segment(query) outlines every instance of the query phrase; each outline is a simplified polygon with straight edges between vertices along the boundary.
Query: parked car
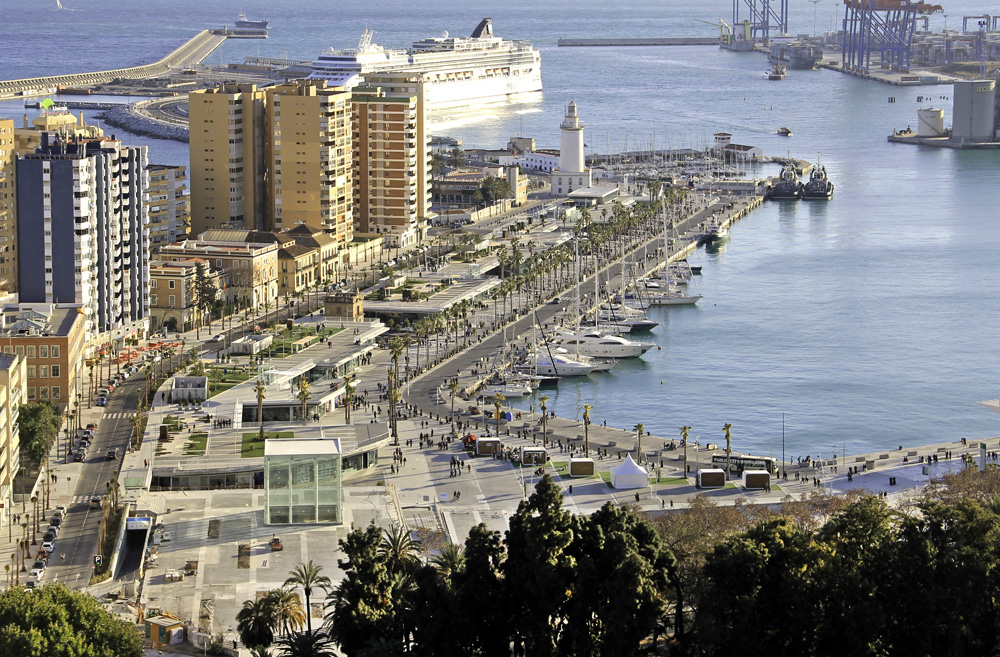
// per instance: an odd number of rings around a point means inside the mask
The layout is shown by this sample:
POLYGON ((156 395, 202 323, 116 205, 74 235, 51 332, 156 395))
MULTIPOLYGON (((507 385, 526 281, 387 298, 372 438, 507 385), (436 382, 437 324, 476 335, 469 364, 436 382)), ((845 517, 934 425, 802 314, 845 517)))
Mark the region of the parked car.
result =
POLYGON ((96 403, 97 405, 102 407, 106 407, 107 403, 107 398, 104 396, 100 396, 102 397, 99 397, 96 403))
POLYGON ((26 591, 30 592, 36 587, 38 583, 37 579, 31 578, 29 577, 25 584, 26 591))
POLYGON ((88 423, 86 430, 93 432, 97 431, 98 425, 99 424, 95 423, 88 423))
POLYGON ((74 462, 82 462, 86 460, 87 453, 85 449, 79 449, 76 453, 74 457, 74 462))
POLYGON ((217 334, 211 338, 210 342, 224 342, 225 340, 225 335, 223 334, 217 334))
POLYGON ((48 530, 54 532, 57 536, 61 528, 61 519, 52 518, 48 530))
POLYGON ((54 548, 54 536, 51 540, 47 540, 42 542, 42 547, 51 553, 54 548))
POLYGON ((59 519, 60 521, 65 518, 67 511, 66 507, 63 505, 58 505, 53 512, 52 517, 55 519, 59 519))
POLYGON ((96 496, 90 499, 90 508, 100 508, 101 504, 101 498, 96 496))
POLYGON ((46 565, 44 561, 39 561, 35 562, 29 574, 29 577, 33 577, 37 580, 40 580, 44 575, 46 565))

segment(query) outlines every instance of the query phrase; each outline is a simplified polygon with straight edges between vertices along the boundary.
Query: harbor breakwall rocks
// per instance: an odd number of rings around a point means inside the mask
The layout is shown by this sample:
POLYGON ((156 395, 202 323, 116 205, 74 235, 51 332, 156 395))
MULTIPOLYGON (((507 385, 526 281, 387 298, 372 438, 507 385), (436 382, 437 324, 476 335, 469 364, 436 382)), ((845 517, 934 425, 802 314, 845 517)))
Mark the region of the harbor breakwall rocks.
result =
POLYGON ((124 130, 132 134, 149 137, 164 139, 169 139, 186 143, 189 141, 189 132, 186 126, 154 120, 136 111, 132 105, 120 105, 95 116, 110 126, 124 130))

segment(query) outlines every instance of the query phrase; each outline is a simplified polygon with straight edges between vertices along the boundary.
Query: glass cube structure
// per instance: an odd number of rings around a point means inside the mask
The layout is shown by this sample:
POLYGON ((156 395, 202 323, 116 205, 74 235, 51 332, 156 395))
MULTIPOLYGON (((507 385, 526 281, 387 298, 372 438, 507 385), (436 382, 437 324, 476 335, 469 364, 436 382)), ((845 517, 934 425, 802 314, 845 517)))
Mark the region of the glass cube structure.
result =
POLYGON ((314 439, 277 438, 265 440, 265 523, 270 524, 299 524, 314 523, 339 524, 343 522, 342 505, 342 475, 340 442, 337 438, 314 439))

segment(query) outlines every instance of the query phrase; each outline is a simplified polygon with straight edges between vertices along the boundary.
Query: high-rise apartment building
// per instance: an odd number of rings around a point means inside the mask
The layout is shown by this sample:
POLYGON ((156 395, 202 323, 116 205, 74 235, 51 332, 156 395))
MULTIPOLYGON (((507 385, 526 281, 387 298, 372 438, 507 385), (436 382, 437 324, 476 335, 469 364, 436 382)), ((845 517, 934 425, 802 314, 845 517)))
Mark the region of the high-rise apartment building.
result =
POLYGON ((187 239, 189 232, 189 200, 186 183, 186 166, 153 165, 148 167, 149 177, 149 237, 151 248, 155 249, 170 243, 187 239))
POLYGON ((280 230, 303 222, 320 226, 340 244, 351 242, 353 231, 353 204, 351 146, 351 93, 342 88, 328 88, 323 80, 300 80, 262 90, 248 84, 232 84, 190 93, 190 170, 192 234, 200 234, 212 228, 239 227, 255 230, 280 230))
POLYGON ((216 88, 196 91, 189 94, 189 124, 191 211, 191 230, 196 235, 208 229, 231 225, 252 229, 262 228, 265 211, 265 187, 266 165, 264 134, 264 113, 265 92, 252 84, 226 84, 216 88))
POLYGON ((430 218, 431 196, 430 161, 424 102, 424 83, 419 75, 401 72, 368 75, 366 84, 352 89, 352 102, 354 110, 354 182, 355 228, 359 233, 382 235, 388 247, 400 248, 409 247, 422 241, 430 218))
POLYGON ((5 294, 16 290, 17 267, 16 260, 17 251, 16 244, 17 227, 16 218, 15 148, 13 119, 0 119, 0 294, 5 294))
POLYGON ((85 330, 88 343, 121 341, 129 335, 146 332, 148 320, 149 256, 147 201, 147 147, 129 147, 114 139, 66 139, 46 132, 37 151, 17 159, 18 251, 19 300, 23 303, 80 303, 86 318, 85 330))
POLYGON ((25 383, 25 364, 23 359, 13 354, 0 354, 0 502, 8 512, 0 515, 0 527, 11 522, 10 511, 12 505, 13 483, 20 466, 19 423, 19 407, 26 402, 25 383))
POLYGON ((353 237, 352 132, 351 93, 342 87, 328 88, 324 80, 298 80, 288 84, 268 88, 266 106, 267 116, 265 124, 268 138, 268 208, 265 229, 276 231, 293 227, 300 222, 320 226, 339 243, 348 243, 353 237))

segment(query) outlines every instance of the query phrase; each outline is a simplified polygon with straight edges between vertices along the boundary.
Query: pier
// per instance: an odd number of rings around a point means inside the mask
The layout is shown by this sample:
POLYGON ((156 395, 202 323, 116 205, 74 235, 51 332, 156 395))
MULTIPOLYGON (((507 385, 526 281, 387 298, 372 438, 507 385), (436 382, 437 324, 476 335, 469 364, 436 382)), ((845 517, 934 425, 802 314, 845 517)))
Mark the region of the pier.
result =
POLYGON ((558 46, 588 47, 599 46, 695 46, 718 45, 719 41, 718 37, 680 37, 670 38, 665 37, 661 38, 558 38, 558 46))
POLYGON ((0 81, 0 99, 27 95, 52 93, 60 87, 69 86, 81 86, 106 83, 118 79, 138 79, 155 77, 169 73, 172 69, 188 67, 200 63, 214 51, 226 40, 226 36, 213 34, 208 30, 203 30, 159 61, 149 64, 133 67, 93 72, 0 81))

